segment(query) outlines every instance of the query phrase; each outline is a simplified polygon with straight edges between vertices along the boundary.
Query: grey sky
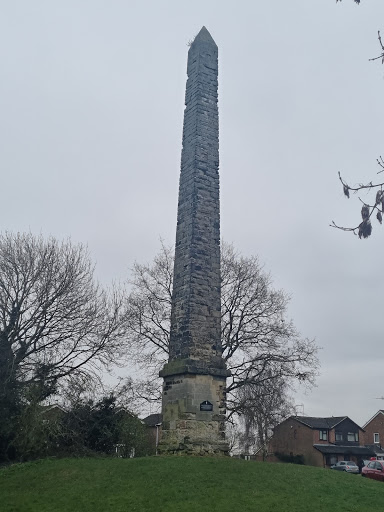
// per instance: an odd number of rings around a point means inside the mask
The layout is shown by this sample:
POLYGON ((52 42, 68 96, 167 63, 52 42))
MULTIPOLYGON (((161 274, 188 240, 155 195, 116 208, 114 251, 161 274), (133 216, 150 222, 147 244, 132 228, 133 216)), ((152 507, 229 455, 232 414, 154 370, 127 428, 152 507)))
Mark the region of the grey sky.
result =
POLYGON ((382 97, 384 66, 367 60, 380 54, 376 31, 384 28, 384 1, 366 0, 359 6, 350 0, 337 4, 332 0, 227 1, 223 0, 168 1, 90 0, 34 0, 0 1, 0 155, 2 178, 0 209, 3 229, 40 232, 87 243, 97 264, 97 275, 103 282, 126 278, 133 261, 150 261, 159 248, 159 236, 169 243, 174 242, 188 43, 205 24, 219 47, 219 88, 222 237, 247 255, 258 254, 277 285, 292 295, 290 314, 303 335, 318 339, 322 367, 317 389, 306 396, 298 395, 297 402, 305 404, 305 413, 314 416, 347 414, 358 423, 365 423, 384 403, 373 399, 384 394, 371 372, 381 370, 384 350, 382 333, 383 253, 384 228, 374 224, 374 235, 368 242, 327 227, 332 219, 342 224, 357 224, 360 207, 356 198, 346 202, 336 176, 339 169, 350 184, 373 179, 377 170, 375 160, 384 151, 380 123, 384 117, 382 97))

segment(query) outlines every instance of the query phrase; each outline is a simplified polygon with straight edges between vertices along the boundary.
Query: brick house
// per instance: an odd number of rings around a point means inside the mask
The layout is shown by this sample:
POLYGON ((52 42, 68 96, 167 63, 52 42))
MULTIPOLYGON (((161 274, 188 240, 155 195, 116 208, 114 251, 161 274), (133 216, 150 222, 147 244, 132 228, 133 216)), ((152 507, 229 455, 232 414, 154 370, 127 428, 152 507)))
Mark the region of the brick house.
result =
POLYGON ((364 430, 346 416, 322 418, 302 416, 291 416, 275 427, 273 435, 270 440, 268 450, 269 454, 269 460, 286 460, 300 457, 305 464, 321 467, 328 467, 340 460, 352 460, 358 463, 362 459, 366 459, 374 455, 371 449, 364 446, 364 430))
POLYGON ((382 442, 384 445, 384 410, 380 410, 363 426, 364 432, 364 444, 370 448, 374 452, 376 457, 382 459, 384 458, 384 449, 381 444, 382 442))

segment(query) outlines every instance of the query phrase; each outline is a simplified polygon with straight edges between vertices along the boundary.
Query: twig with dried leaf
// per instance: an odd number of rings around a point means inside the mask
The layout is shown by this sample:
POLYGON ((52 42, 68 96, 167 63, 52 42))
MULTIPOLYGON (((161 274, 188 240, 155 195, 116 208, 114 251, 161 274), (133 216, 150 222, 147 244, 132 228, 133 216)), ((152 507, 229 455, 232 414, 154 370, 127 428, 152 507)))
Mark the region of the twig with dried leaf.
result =
MULTIPOLYGON (((359 191, 366 189, 369 191, 373 189, 378 189, 375 198, 375 203, 371 205, 364 201, 359 196, 359 199, 363 204, 361 211, 362 221, 360 224, 352 228, 340 226, 333 221, 329 226, 346 231, 350 231, 359 236, 359 238, 367 238, 371 235, 372 231, 371 217, 376 211, 376 217, 380 224, 382 224, 384 209, 384 190, 383 192, 384 182, 375 184, 372 181, 367 184, 359 184, 354 187, 349 186, 342 178, 339 171, 339 179, 342 184, 344 195, 348 198, 350 198, 350 191, 356 193, 359 191)), ((381 156, 377 159, 377 163, 381 169, 378 174, 384 171, 384 161, 381 156)))

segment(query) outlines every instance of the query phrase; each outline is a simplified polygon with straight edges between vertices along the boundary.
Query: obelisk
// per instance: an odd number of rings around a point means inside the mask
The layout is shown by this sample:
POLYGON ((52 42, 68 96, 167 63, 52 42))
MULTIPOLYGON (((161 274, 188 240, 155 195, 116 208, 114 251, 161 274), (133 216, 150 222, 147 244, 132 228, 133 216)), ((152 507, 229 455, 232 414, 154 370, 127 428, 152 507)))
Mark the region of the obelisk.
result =
POLYGON ((163 413, 162 438, 159 448, 160 453, 218 455, 228 453, 224 430, 226 377, 229 373, 222 358, 221 337, 221 314, 219 170, 218 83, 218 47, 204 26, 190 45, 188 56, 182 151, 181 161, 172 304, 169 360, 160 374, 164 379, 162 409, 163 413))

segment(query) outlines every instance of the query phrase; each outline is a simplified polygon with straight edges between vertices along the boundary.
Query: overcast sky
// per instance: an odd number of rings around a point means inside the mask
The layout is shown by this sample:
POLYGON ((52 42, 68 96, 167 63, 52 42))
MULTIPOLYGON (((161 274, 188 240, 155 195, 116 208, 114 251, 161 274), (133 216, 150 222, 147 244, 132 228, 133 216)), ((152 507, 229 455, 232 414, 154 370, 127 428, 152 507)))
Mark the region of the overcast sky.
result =
POLYGON ((340 170, 351 185, 376 178, 376 158, 384 152, 382 133, 384 66, 367 60, 380 54, 376 31, 384 28, 384 0, 363 0, 359 7, 351 0, 291 0, 259 1, 195 0, 191 3, 178 0, 33 0, 0 0, 0 94, 1 230, 30 231, 86 243, 97 266, 97 277, 103 282, 126 279, 134 261, 151 261, 159 248, 159 237, 172 244, 175 234, 188 43, 205 24, 219 47, 219 92, 222 237, 246 255, 257 254, 273 276, 275 285, 291 294, 290 315, 304 337, 315 337, 321 348, 321 371, 317 388, 307 395, 298 394, 295 402, 304 404, 304 413, 313 416, 347 415, 363 425, 384 403, 374 398, 384 396, 383 359, 384 227, 374 224, 373 237, 367 241, 329 227, 331 220, 346 225, 358 225, 360 206, 357 198, 345 199, 336 173, 340 170))

